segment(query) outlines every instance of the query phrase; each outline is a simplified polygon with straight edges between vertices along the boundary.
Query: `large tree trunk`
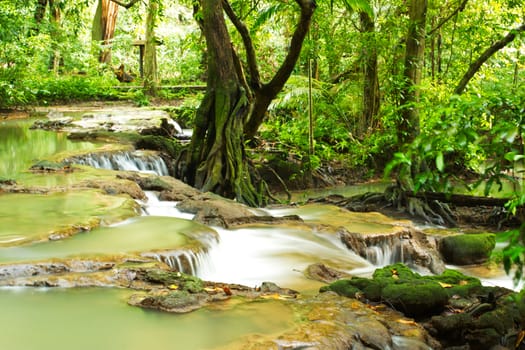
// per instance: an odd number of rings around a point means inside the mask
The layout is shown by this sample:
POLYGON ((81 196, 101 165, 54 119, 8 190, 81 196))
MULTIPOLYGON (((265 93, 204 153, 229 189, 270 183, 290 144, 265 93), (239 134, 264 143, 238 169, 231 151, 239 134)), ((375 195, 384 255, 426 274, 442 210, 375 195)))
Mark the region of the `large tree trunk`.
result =
POLYGON ((98 51, 97 55, 100 63, 104 63, 111 64, 111 49, 110 45, 113 38, 115 29, 118 12, 118 4, 109 0, 99 0, 93 21, 92 32, 92 40, 98 43, 98 45, 103 45, 102 49, 98 51))
POLYGON ((146 26, 145 62, 144 71, 144 89, 147 94, 154 96, 156 95, 158 82, 157 71, 156 44, 155 29, 159 6, 157 0, 150 0, 147 11, 146 26))
POLYGON ((301 7, 301 17, 292 38, 287 56, 271 81, 266 84, 261 83, 253 44, 247 28, 236 15, 227 0, 202 0, 202 21, 199 23, 206 39, 207 46, 208 68, 207 89, 206 94, 197 112, 193 134, 182 176, 187 183, 204 191, 210 191, 229 198, 235 198, 240 202, 253 206, 264 205, 265 199, 253 184, 254 175, 249 166, 245 153, 244 144, 245 138, 254 136, 263 120, 266 111, 271 101, 282 88, 290 75, 300 54, 302 43, 306 35, 315 6, 313 0, 296 0, 301 7), (233 47, 224 19, 223 9, 242 37, 246 51, 249 80, 245 78, 242 65, 233 47))
POLYGON ((207 92, 197 112, 192 140, 189 150, 185 180, 190 184, 204 191, 211 191, 228 198, 235 197, 238 201, 254 206, 261 204, 251 180, 244 152, 243 126, 249 111, 249 104, 246 92, 243 88, 237 73, 234 61, 234 54, 229 34, 224 19, 222 5, 222 0, 204 0, 202 4, 202 28, 206 38, 208 58, 208 69, 207 92))
POLYGON ((405 62, 404 71, 404 86, 402 90, 401 104, 402 108, 400 121, 397 127, 398 133, 398 144, 401 145, 412 142, 419 133, 420 128, 419 123, 419 112, 416 104, 419 100, 419 93, 418 84, 420 83, 424 61, 425 37, 425 32, 427 5, 427 0, 411 0, 410 9, 410 21, 406 44, 405 62))

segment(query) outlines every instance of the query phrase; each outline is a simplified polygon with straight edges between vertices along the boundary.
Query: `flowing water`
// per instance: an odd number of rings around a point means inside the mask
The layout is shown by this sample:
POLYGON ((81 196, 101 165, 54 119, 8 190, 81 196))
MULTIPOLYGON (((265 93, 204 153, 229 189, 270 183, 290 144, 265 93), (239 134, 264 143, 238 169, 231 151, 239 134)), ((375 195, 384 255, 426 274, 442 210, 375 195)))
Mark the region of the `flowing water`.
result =
MULTIPOLYGON (((303 272, 308 265, 321 262, 358 275, 368 275, 377 266, 348 250, 340 241, 336 233, 324 228, 326 223, 362 233, 387 232, 404 223, 376 213, 349 213, 333 206, 313 205, 287 209, 267 209, 268 214, 276 216, 294 214, 302 216, 305 225, 255 226, 231 230, 203 226, 192 221, 192 215, 178 212, 175 202, 159 201, 155 192, 148 192, 146 201, 140 202, 144 215, 112 224, 113 220, 90 232, 79 234, 67 239, 12 246, 12 241, 51 230, 45 225, 61 222, 90 206, 98 207, 89 197, 66 201, 68 195, 83 196, 87 193, 72 192, 51 197, 57 204, 51 205, 37 195, 0 195, 0 237, 7 246, 0 247, 0 262, 4 263, 84 256, 124 254, 139 254, 154 257, 175 267, 189 265, 189 272, 208 280, 239 283, 254 287, 267 280, 308 293, 316 291, 321 284, 305 278, 303 272), (181 253, 177 248, 193 246, 196 242, 205 247, 206 254, 181 253)), ((237 340, 252 336, 275 336, 293 325, 293 313, 286 305, 276 301, 240 304, 233 300, 186 315, 172 315, 130 307, 125 303, 130 291, 110 289, 51 289, 1 288, 0 293, 0 344, 7 349, 80 349, 109 348, 120 349, 169 348, 199 350, 204 349, 234 349, 237 340)), ((44 178, 54 179, 51 184, 67 183, 67 176, 46 174, 36 180, 25 172, 34 160, 49 157, 57 153, 83 150, 88 152, 95 151, 98 146, 90 143, 75 143, 66 139, 64 135, 51 132, 28 130, 29 122, 3 122, 0 126, 0 178, 12 178, 37 183, 44 178)), ((157 157, 142 154, 121 153, 117 156, 105 155, 93 156, 96 152, 83 158, 76 158, 78 162, 95 166, 147 171, 165 174, 165 164, 157 157)), ((379 265, 402 259, 387 248, 378 246, 370 248, 370 259, 379 265)), ((363 188, 355 187, 353 193, 361 192, 363 188)))

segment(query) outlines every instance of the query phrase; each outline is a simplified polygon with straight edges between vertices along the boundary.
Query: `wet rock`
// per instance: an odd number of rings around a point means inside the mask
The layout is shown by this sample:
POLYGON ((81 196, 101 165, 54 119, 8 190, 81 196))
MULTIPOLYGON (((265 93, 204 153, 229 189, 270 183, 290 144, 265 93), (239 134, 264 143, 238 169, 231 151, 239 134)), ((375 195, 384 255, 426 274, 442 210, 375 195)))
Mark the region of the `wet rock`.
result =
POLYGON ((333 282, 342 278, 350 278, 351 276, 346 273, 329 267, 325 265, 320 263, 309 265, 305 272, 306 277, 315 280, 320 281, 325 283, 329 283, 333 282))
POLYGON ((174 291, 160 295, 141 295, 137 294, 132 296, 128 301, 129 305, 175 313, 187 313, 201 308, 209 302, 207 294, 191 294, 185 291, 174 291))
POLYGON ((339 232, 342 242, 350 249, 364 258, 369 258, 370 247, 375 247, 379 248, 388 247, 391 251, 396 260, 411 265, 426 268, 431 272, 439 274, 445 270, 445 266, 435 246, 424 233, 412 228, 402 228, 394 233, 367 234, 350 232, 342 227, 339 232))
POLYGON ((479 280, 464 275, 457 271, 447 270, 441 275, 433 276, 421 276, 400 263, 376 270, 372 279, 358 278, 340 280, 321 288, 321 292, 333 291, 338 294, 352 298, 363 296, 371 302, 381 302, 402 312, 406 315, 417 316, 427 330, 448 349, 466 349, 477 350, 501 347, 510 349, 519 348, 522 339, 518 338, 525 326, 525 290, 518 293, 499 287, 490 287, 482 286, 479 280))
POLYGON ((396 310, 400 310, 408 316, 419 317, 439 312, 444 308, 448 300, 447 292, 439 284, 432 281, 408 281, 404 282, 387 284, 381 291, 384 302, 393 306, 396 310))
POLYGON ((71 172, 74 170, 73 169, 68 162, 54 162, 46 160, 41 160, 36 163, 30 167, 30 170, 34 172, 71 172))
POLYGON ((217 226, 228 228, 233 221, 241 217, 245 218, 248 217, 256 216, 251 209, 234 201, 225 199, 209 193, 204 193, 189 199, 185 199, 176 206, 180 210, 188 213, 195 214, 194 220, 195 220, 206 225, 217 226))
POLYGON ((73 118, 69 117, 65 117, 60 113, 59 115, 53 114, 53 112, 48 113, 48 117, 53 119, 43 120, 38 120, 34 122, 30 129, 54 130, 60 130, 67 127, 72 126, 73 118))
POLYGON ((368 300, 377 302, 381 301, 410 316, 421 317, 440 313, 451 297, 451 293, 469 290, 480 285, 479 280, 472 281, 467 288, 470 278, 459 273, 445 273, 441 280, 438 276, 421 276, 402 264, 393 264, 375 271, 372 279, 361 278, 343 279, 321 288, 320 292, 333 291, 341 295, 353 298, 363 296, 368 300), (453 285, 442 281, 457 282, 458 289, 452 290, 453 285), (463 281, 465 285, 458 285, 463 281))
POLYGON ((495 235, 486 233, 487 234, 462 234, 443 237, 439 242, 439 250, 446 262, 451 264, 460 265, 480 264, 481 263, 486 262, 495 246, 495 235))
POLYGON ((123 179, 116 178, 114 179, 91 179, 82 181, 75 186, 81 188, 83 187, 101 189, 107 194, 112 195, 126 194, 135 199, 146 199, 145 194, 137 183, 132 181, 123 179))
POLYGON ((281 349, 313 349, 317 350, 376 349, 392 349, 396 350, 407 349, 404 344, 415 344, 421 349, 441 349, 440 344, 431 337, 421 326, 397 312, 390 309, 376 309, 354 299, 344 298, 332 292, 328 292, 309 298, 293 299, 290 303, 296 313, 303 321, 299 323, 292 329, 286 332, 273 341, 252 340, 242 348, 251 350, 274 349, 276 344, 281 349), (402 345, 397 347, 394 339, 402 345))

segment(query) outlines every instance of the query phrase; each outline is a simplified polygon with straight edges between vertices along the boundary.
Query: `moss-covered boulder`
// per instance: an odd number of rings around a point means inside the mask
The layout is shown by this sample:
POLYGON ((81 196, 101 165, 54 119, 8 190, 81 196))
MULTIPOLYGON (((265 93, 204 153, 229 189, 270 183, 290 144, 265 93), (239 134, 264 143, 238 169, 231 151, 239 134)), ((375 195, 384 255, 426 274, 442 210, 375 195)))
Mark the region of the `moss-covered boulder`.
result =
POLYGON ((401 311, 405 314, 414 317, 418 317, 441 312, 447 303, 449 297, 444 288, 435 281, 423 280, 414 280, 387 284, 382 290, 381 294, 384 302, 392 306, 397 310, 401 311))
POLYGON ((341 279, 321 288, 321 292, 333 291, 340 295, 354 298, 363 297, 371 301, 382 302, 409 316, 416 317, 434 315, 441 312, 452 296, 457 294, 466 296, 477 288, 482 287, 479 280, 464 275, 457 271, 447 270, 441 275, 433 276, 421 276, 403 264, 400 263, 386 266, 375 271, 372 279, 363 278, 341 279))
POLYGON ((185 291, 192 293, 198 293, 203 291, 204 285, 203 281, 197 277, 178 272, 174 272, 157 269, 147 271, 143 277, 143 279, 151 283, 158 283, 170 288, 171 289, 185 291))
POLYGON ((489 257, 495 246, 495 234, 484 233, 486 234, 465 234, 448 236, 441 239, 439 243, 439 250, 442 255, 445 262, 452 264, 459 265, 479 264, 485 262, 489 257))

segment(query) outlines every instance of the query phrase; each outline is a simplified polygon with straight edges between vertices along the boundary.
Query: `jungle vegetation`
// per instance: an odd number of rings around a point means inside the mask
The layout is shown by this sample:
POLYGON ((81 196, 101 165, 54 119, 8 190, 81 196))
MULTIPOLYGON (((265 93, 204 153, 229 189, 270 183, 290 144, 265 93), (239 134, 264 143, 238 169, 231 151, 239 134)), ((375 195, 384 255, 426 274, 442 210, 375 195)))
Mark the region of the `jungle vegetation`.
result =
MULTIPOLYGON (((370 177, 381 174, 396 180, 397 192, 393 192, 393 200, 411 202, 404 204, 438 222, 447 216, 446 206, 430 208, 418 198, 405 199, 403 193, 445 193, 477 190, 481 195, 509 198, 505 209, 525 221, 525 189, 523 184, 525 121, 525 3, 521 0, 317 0, 209 0, 169 2, 161 0, 31 0, 0 0, 0 108, 13 108, 88 100, 131 100, 145 106, 156 99, 183 100, 180 114, 195 129, 191 144, 187 149, 181 178, 195 186, 255 206, 265 204, 264 187, 255 174, 247 149, 256 146, 278 151, 302 162, 305 173, 336 162, 350 169, 361 169, 370 177), (193 85, 207 85, 204 93, 191 90, 193 85), (177 92, 165 87, 182 86, 177 92)), ((523 228, 507 233, 506 265, 517 264, 519 277, 525 256, 525 232, 523 228)))

